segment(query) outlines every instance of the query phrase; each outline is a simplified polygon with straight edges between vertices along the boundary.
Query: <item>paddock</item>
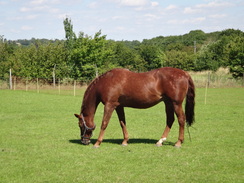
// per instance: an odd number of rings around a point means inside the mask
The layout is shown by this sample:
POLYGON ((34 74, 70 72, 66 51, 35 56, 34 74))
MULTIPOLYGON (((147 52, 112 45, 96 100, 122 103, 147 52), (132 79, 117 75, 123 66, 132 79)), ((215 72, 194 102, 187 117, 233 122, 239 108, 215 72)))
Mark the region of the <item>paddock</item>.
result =
MULTIPOLYGON (((91 146, 81 146, 77 121, 73 115, 74 111, 79 112, 82 96, 63 95, 44 93, 38 93, 34 91, 0 90, 0 161, 1 165, 0 174, 1 183, 16 182, 113 182, 244 182, 243 170, 244 166, 243 153, 244 138, 243 134, 244 88, 208 88, 207 101, 205 105, 205 88, 196 89, 196 101, 195 116, 196 122, 190 130, 191 142, 186 131, 185 136, 185 144, 179 149, 173 147, 178 135, 178 124, 174 124, 166 143, 161 147, 156 147, 155 144, 165 126, 165 115, 163 102, 151 108, 142 110, 126 108, 127 120, 127 128, 130 135, 129 145, 125 148, 120 145, 123 138, 116 114, 113 114, 104 139, 102 148, 95 149, 91 146), (147 126, 148 121, 153 125, 147 126)), ((96 124, 100 127, 103 113, 103 106, 99 105, 95 118, 96 124)), ((97 128, 91 140, 94 144, 99 134, 99 128, 97 128)))

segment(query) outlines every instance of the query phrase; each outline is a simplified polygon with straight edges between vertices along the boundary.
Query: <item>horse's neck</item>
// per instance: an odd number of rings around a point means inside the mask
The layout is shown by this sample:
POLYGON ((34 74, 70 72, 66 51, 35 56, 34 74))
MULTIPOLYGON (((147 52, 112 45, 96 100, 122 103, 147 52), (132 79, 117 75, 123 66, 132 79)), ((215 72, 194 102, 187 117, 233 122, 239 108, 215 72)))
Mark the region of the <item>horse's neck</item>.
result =
POLYGON ((81 110, 81 113, 83 113, 83 115, 88 116, 92 118, 94 117, 96 110, 97 107, 99 102, 97 101, 97 97, 94 91, 88 91, 90 92, 86 92, 84 96, 81 110))

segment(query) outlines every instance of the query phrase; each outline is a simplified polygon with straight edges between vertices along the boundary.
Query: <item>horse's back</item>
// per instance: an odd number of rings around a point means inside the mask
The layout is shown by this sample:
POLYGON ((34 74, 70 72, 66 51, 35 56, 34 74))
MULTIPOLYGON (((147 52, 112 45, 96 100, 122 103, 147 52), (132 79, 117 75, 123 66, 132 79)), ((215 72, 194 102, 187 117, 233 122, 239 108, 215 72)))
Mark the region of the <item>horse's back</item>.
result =
POLYGON ((169 97, 173 100, 183 100, 185 96, 187 89, 188 85, 187 80, 189 76, 187 73, 182 70, 168 67, 153 70, 148 72, 142 73, 138 73, 132 72, 127 69, 114 69, 109 71, 99 78, 98 87, 99 94, 103 103, 105 103, 108 101, 114 101, 118 102, 122 105, 130 107, 143 108, 150 107, 158 103, 163 100, 165 96, 169 97))

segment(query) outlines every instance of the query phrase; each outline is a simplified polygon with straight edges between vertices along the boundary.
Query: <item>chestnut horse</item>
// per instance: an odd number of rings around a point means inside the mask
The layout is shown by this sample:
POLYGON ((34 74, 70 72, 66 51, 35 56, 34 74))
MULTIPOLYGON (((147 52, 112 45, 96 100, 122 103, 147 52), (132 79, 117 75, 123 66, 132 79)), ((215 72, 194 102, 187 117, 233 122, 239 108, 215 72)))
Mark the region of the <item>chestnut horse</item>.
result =
POLYGON ((184 134, 185 120, 189 126, 194 122, 195 89, 193 81, 188 73, 180 69, 165 67, 142 73, 135 73, 125 69, 114 69, 93 80, 85 92, 80 115, 76 114, 75 115, 79 120, 79 125, 81 133, 81 140, 82 144, 89 145, 92 132, 95 128, 94 117, 97 107, 101 101, 104 105, 104 112, 99 137, 93 147, 99 147, 104 137, 105 130, 108 124, 114 110, 116 110, 123 133, 124 138, 122 145, 126 146, 129 139, 128 133, 126 127, 126 122, 125 118, 124 107, 141 108, 148 108, 153 106, 164 100, 166 108, 166 127, 160 139, 156 145, 161 146, 166 139, 174 121, 174 113, 176 114, 179 124, 179 135, 178 140, 175 145, 177 147, 181 147, 184 139, 184 134), (182 104, 186 97, 185 108, 185 114, 183 111, 182 104))

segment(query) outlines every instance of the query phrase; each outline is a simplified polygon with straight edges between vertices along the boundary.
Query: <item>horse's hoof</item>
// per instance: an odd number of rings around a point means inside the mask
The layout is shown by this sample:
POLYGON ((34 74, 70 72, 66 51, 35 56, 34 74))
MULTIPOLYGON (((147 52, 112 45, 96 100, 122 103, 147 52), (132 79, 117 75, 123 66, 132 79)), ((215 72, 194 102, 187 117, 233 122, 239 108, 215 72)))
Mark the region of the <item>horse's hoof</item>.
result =
POLYGON ((155 146, 160 147, 163 145, 160 143, 156 143, 155 146))
POLYGON ((173 147, 177 148, 181 148, 181 145, 176 145, 173 147))

